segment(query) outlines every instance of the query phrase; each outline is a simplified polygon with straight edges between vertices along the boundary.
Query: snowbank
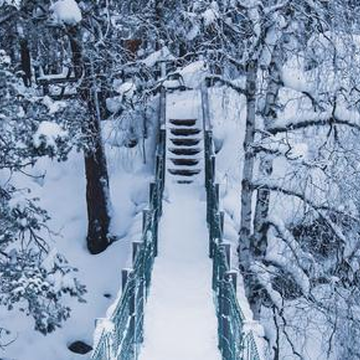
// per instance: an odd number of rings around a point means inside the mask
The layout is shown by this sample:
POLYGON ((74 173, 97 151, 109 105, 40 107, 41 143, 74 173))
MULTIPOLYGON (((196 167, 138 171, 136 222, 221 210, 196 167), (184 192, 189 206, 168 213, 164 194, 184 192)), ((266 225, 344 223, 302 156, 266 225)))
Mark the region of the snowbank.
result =
MULTIPOLYGON (((120 239, 106 251, 96 256, 90 255, 86 248, 86 233, 87 225, 85 196, 86 192, 85 174, 83 154, 72 151, 67 162, 57 162, 44 157, 32 168, 27 169, 34 178, 15 173, 13 181, 18 188, 31 188, 33 197, 39 198, 39 205, 48 210, 51 219, 47 225, 54 233, 50 234, 44 229, 43 236, 69 260, 70 265, 79 269, 77 276, 80 282, 86 285, 87 291, 84 297, 87 303, 79 303, 73 298, 66 299, 66 304, 72 309, 70 318, 64 323, 63 327, 45 337, 33 329, 33 319, 20 312, 0 308, 0 314, 3 326, 11 331, 10 340, 16 337, 16 341, 4 349, 3 358, 7 359, 26 360, 50 359, 55 360, 72 360, 84 357, 77 355, 68 350, 67 346, 78 339, 92 346, 95 318, 105 317, 106 310, 116 297, 121 285, 120 269, 127 266, 131 260, 131 241, 141 240, 142 226, 141 211, 147 203, 149 178, 152 174, 149 166, 142 163, 141 153, 134 150, 120 149, 106 142, 106 147, 110 181, 110 190, 113 209, 112 233, 120 239), (39 180, 45 173, 45 179, 39 180)), ((40 141, 44 134, 50 143, 55 141, 58 135, 63 133, 56 123, 46 122, 39 127, 35 141, 40 141)), ((54 257, 50 257, 43 263, 44 267, 50 267, 54 257)), ((7 181, 6 174, 0 173, 0 180, 7 181)), ((13 200, 20 206, 23 200, 19 197, 13 200)), ((71 279, 66 277, 67 284, 71 285, 71 279)))
POLYGON ((58 0, 49 8, 52 13, 52 18, 56 23, 61 24, 73 26, 77 24, 82 21, 82 16, 80 8, 75 0, 58 0))
POLYGON ((204 61, 200 60, 192 63, 185 67, 179 72, 182 77, 186 86, 190 88, 199 88, 203 82, 205 78, 209 73, 206 63, 204 61))
POLYGON ((164 47, 157 51, 149 55, 149 56, 142 60, 142 64, 143 63, 148 67, 153 67, 157 62, 162 61, 170 61, 175 60, 175 58, 171 53, 168 47, 164 46, 164 47))
POLYGON ((68 136, 67 132, 61 128, 61 126, 56 123, 47 121, 40 122, 40 124, 36 132, 33 136, 33 143, 35 148, 38 148, 43 145, 46 149, 51 147, 56 148, 58 140, 62 140, 68 136))

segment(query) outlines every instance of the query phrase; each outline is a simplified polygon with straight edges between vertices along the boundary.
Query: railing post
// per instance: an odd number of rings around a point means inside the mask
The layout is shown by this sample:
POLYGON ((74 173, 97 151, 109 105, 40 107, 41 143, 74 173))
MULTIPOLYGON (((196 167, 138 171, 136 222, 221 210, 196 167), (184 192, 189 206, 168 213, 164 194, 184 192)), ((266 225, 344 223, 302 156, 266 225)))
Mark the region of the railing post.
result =
POLYGON ((210 172, 211 176, 215 182, 216 170, 216 156, 212 154, 210 157, 210 172))
POLYGON ((232 288, 236 282, 236 273, 232 271, 229 271, 224 274, 223 281, 223 294, 222 317, 222 328, 223 342, 224 342, 222 350, 223 358, 226 360, 235 360, 236 350, 236 345, 231 322, 232 308, 236 304, 231 304, 231 298, 232 300, 231 292, 236 290, 232 288))
POLYGON ((215 205, 215 211, 218 211, 219 209, 220 193, 220 187, 219 183, 215 183, 214 186, 214 192, 215 202, 214 207, 215 205))
POLYGON ((216 239, 214 237, 214 233, 213 229, 214 225, 213 220, 210 220, 209 223, 209 258, 213 259, 214 255, 214 243, 216 239))
POLYGON ((211 258, 213 257, 214 249, 214 242, 218 240, 219 244, 222 242, 222 236, 220 226, 221 226, 220 221, 220 217, 219 213, 216 213, 212 212, 212 215, 209 222, 209 257, 211 258))
POLYGON ((224 223, 225 215, 224 211, 220 211, 220 230, 222 235, 224 232, 224 223))
POLYGON ((212 284, 212 288, 216 293, 216 295, 220 295, 218 294, 219 288, 219 259, 219 244, 218 240, 215 240, 213 246, 213 264, 212 284))
POLYGON ((154 218, 153 227, 154 235, 153 233, 154 249, 154 256, 156 257, 158 253, 158 220, 162 211, 160 207, 161 197, 160 191, 159 187, 157 183, 150 183, 150 201, 152 205, 151 208, 152 209, 154 218))
POLYGON ((133 265, 135 265, 136 257, 138 254, 141 248, 141 247, 143 244, 142 242, 134 241, 136 242, 132 242, 132 259, 133 265))
POLYGON ((231 245, 228 243, 222 243, 221 246, 224 252, 226 262, 227 270, 230 269, 231 261, 231 245))
MULTIPOLYGON (((131 335, 132 343, 134 346, 136 343, 136 291, 137 283, 136 285, 137 280, 135 276, 132 280, 131 276, 135 274, 133 269, 123 269, 122 272, 122 284, 123 292, 129 281, 133 281, 135 285, 128 289, 129 293, 130 293, 129 297, 130 297, 128 305, 129 307, 129 312, 130 318, 129 323, 129 327, 128 331, 129 331, 131 335)), ((132 350, 134 351, 134 347, 132 350)))
POLYGON ((158 199, 157 197, 158 216, 162 216, 162 206, 161 195, 163 191, 164 185, 164 171, 163 173, 164 166, 163 159, 163 155, 157 153, 156 158, 156 188, 158 199))
POLYGON ((149 202, 152 210, 155 209, 156 209, 157 201, 157 190, 156 183, 152 182, 151 182, 149 186, 149 202))
POLYGON ((135 343, 138 344, 143 342, 143 332, 144 316, 145 298, 144 300, 145 292, 145 275, 144 252, 140 255, 141 247, 146 245, 141 242, 132 242, 132 253, 133 263, 134 267, 138 256, 142 256, 141 263, 137 262, 137 265, 141 267, 136 270, 136 280, 135 299, 135 343))
POLYGON ((219 284, 219 323, 219 347, 221 351, 224 360, 230 360, 228 353, 228 343, 229 339, 228 330, 228 320, 229 307, 227 291, 227 285, 225 281, 224 276, 221 276, 219 284))
POLYGON ((124 292, 124 290, 128 281, 129 276, 132 270, 130 269, 122 269, 122 292, 124 292))
POLYGON ((207 215, 206 213, 207 218, 208 219, 206 219, 208 223, 211 223, 212 218, 212 214, 214 210, 213 199, 213 185, 211 181, 209 181, 207 188, 207 215))
MULTIPOLYGON (((166 173, 165 164, 166 142, 166 134, 165 125, 163 125, 163 126, 160 130, 160 141, 161 149, 160 147, 161 163, 161 168, 160 166, 161 172, 160 178, 161 180, 161 192, 163 191, 165 184, 165 171, 166 173)), ((166 117, 166 109, 164 104, 163 114, 164 112, 163 117, 166 117)))
POLYGON ((149 213, 151 212, 147 209, 146 209, 142 211, 143 216, 142 219, 142 233, 145 233, 147 226, 149 218, 149 213))
POLYGON ((225 274, 226 279, 232 284, 235 293, 236 295, 237 289, 237 272, 233 270, 231 271, 227 271, 225 274))
MULTIPOLYGON (((161 154, 157 152, 156 154, 155 161, 155 173, 156 179, 161 179, 162 175, 161 162, 161 154)), ((161 134, 159 140, 160 142, 161 140, 161 134)))

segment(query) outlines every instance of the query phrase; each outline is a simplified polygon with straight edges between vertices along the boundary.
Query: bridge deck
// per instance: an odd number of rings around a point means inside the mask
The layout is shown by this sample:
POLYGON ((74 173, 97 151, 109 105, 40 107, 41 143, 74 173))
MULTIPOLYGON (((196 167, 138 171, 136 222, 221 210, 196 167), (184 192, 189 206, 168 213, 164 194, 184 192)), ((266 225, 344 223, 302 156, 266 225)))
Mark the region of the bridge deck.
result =
POLYGON ((158 256, 154 266, 150 294, 146 307, 145 316, 144 343, 140 353, 140 360, 220 360, 221 356, 217 346, 217 321, 211 285, 212 262, 208 257, 208 241, 209 237, 206 221, 206 214, 203 163, 203 136, 200 107, 200 95, 198 91, 190 91, 182 93, 167 94, 167 132, 166 185, 165 198, 159 230, 158 256), (174 154, 173 147, 197 150, 195 154, 174 154), (182 168, 196 170, 195 176, 185 176, 180 173, 182 168), (195 134, 186 134, 190 130, 195 134), (177 134, 177 130, 185 133, 177 134))
POLYGON ((163 216, 160 223, 159 236, 159 254, 155 262, 151 290, 145 313, 145 333, 144 345, 140 353, 140 360, 219 360, 221 356, 217 348, 217 323, 211 288, 211 261, 208 257, 208 235, 205 216, 205 202, 199 199, 200 193, 195 186, 173 185, 169 191, 170 195, 169 202, 164 202, 163 216))

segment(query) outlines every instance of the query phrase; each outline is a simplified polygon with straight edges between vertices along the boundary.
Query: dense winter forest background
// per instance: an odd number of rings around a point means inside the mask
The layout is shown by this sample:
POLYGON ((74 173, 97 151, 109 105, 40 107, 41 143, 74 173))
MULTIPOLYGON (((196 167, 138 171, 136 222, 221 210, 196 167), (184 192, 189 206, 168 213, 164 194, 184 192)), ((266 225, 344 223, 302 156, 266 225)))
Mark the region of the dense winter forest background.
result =
POLYGON ((225 235, 238 247, 238 262, 243 278, 246 297, 254 316, 262 325, 269 359, 360 359, 360 141, 360 3, 355 0, 133 0, 0 0, 0 294, 1 314, 0 345, 3 359, 74 359, 67 347, 72 341, 82 339, 91 345, 94 318, 102 315, 116 293, 119 261, 125 263, 129 250, 123 239, 139 234, 139 215, 147 199, 146 186, 151 173, 157 127, 157 99, 159 88, 168 80, 159 73, 158 59, 168 60, 174 74, 206 81, 210 88, 218 171, 225 213, 225 235))

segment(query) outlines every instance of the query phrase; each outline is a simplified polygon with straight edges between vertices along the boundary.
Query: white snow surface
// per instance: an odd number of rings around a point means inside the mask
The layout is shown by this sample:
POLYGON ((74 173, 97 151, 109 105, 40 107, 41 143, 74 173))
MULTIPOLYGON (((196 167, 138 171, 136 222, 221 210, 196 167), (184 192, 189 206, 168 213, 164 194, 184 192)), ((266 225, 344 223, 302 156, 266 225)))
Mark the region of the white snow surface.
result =
POLYGON ((149 299, 145 310, 145 339, 143 348, 140 353, 140 360, 185 360, 219 360, 221 357, 217 347, 217 323, 211 287, 211 261, 208 257, 208 234, 205 217, 205 204, 199 197, 201 193, 196 187, 172 185, 169 191, 169 202, 164 202, 163 213, 159 229, 159 254, 155 261, 149 299))
POLYGON ((168 47, 164 46, 164 47, 157 51, 150 54, 149 56, 142 60, 142 61, 146 66, 151 67, 155 66, 157 62, 162 61, 170 61, 175 60, 175 58, 171 53, 168 47))
POLYGON ((56 23, 68 25, 75 25, 82 21, 82 16, 80 8, 75 0, 58 0, 50 7, 50 11, 52 11, 52 18, 56 23))
POLYGON ((175 92, 167 96, 167 106, 166 111, 168 119, 197 119, 201 118, 201 100, 199 91, 193 90, 194 91, 179 92, 175 92))
POLYGON ((22 0, 0 0, 0 6, 4 6, 6 4, 11 6, 15 6, 16 8, 20 8, 20 7, 22 0))
POLYGON ((209 75, 209 71, 207 66, 205 62, 203 60, 199 60, 188 65, 181 70, 180 73, 183 78, 184 82, 187 87, 194 88, 200 88, 201 85, 205 79, 205 77, 209 75))
MULTIPOLYGON (((146 206, 148 197, 148 184, 152 175, 152 164, 142 164, 141 151, 138 147, 127 149, 111 145, 111 141, 105 139, 110 181, 110 191, 113 215, 111 231, 120 238, 107 251, 95 256, 90 254, 86 248, 86 230, 87 226, 85 192, 85 172, 83 155, 74 151, 70 153, 68 162, 58 162, 45 157, 39 160, 35 167, 26 170, 35 177, 27 177, 22 174, 14 175, 14 184, 21 188, 28 187, 32 189, 32 196, 40 198, 39 205, 48 210, 52 218, 48 225, 56 233, 51 236, 46 232, 42 235, 48 239, 50 245, 54 247, 68 259, 71 265, 79 269, 77 276, 82 283, 86 285, 88 291, 85 295, 86 304, 79 303, 73 298, 64 299, 65 303, 72 308, 71 316, 60 329, 45 336, 34 330, 34 321, 17 310, 9 311, 0 307, 1 325, 12 332, 7 340, 17 340, 5 348, 1 358, 9 360, 67 360, 88 359, 89 355, 79 355, 71 352, 66 348, 72 341, 81 340, 92 345, 95 318, 105 317, 106 310, 116 298, 121 285, 120 269, 131 265, 131 242, 141 240, 142 228, 142 209, 146 206), (45 175, 44 180, 39 176, 45 175)), ((8 180, 8 174, 0 171, 0 184, 8 180)), ((22 197, 14 199, 15 203, 23 202, 22 197)), ((148 153, 153 144, 148 144, 148 153)), ((104 125, 111 126, 104 121, 104 125)))
POLYGON ((65 130, 61 128, 61 126, 56 123, 48 121, 44 121, 40 123, 40 124, 36 132, 33 136, 33 143, 36 148, 40 147, 44 142, 46 147, 56 147, 56 140, 64 138, 68 136, 68 134, 65 130))
POLYGON ((206 9, 202 15, 203 21, 204 21, 204 25, 207 27, 211 25, 216 21, 219 16, 219 8, 216 2, 214 1, 212 2, 211 2, 210 6, 207 10, 206 9))

